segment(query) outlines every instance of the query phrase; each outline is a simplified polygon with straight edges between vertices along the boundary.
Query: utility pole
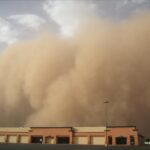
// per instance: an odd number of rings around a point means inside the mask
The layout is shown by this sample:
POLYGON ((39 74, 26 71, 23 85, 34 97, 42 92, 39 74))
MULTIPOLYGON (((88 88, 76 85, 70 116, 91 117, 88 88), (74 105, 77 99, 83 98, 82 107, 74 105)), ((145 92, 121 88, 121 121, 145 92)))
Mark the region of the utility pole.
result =
POLYGON ((106 141, 105 146, 106 144, 106 149, 108 150, 108 143, 107 132, 108 122, 108 118, 107 114, 108 116, 107 111, 107 103, 108 105, 109 101, 104 101, 105 107, 105 120, 106 132, 105 130, 106 141))

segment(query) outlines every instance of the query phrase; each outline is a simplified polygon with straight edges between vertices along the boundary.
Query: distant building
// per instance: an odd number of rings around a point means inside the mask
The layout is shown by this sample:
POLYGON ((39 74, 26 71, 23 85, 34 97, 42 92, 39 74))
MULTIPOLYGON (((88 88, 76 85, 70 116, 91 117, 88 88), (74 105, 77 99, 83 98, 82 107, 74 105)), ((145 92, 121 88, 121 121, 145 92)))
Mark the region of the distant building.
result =
POLYGON ((106 127, 32 127, 26 128, 27 127, 12 128, 0 128, 0 143, 32 143, 51 144, 81 144, 102 145, 108 145, 112 146, 121 145, 139 145, 143 143, 143 136, 141 136, 135 126, 109 126, 106 131, 106 127))

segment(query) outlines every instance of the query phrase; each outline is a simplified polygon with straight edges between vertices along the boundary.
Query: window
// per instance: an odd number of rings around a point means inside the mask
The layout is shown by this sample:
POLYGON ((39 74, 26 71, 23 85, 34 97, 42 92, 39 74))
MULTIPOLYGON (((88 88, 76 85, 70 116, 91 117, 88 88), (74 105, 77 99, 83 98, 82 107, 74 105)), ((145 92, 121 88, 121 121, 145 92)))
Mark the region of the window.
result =
POLYGON ((112 145, 112 136, 108 136, 108 144, 111 145, 112 145))
POLYGON ((130 145, 134 145, 135 143, 135 141, 134 136, 130 136, 130 145))
POLYGON ((118 137, 116 137, 116 144, 119 145, 126 145, 127 143, 127 138, 122 136, 118 137))
POLYGON ((69 144, 69 137, 57 137, 57 144, 69 144))
POLYGON ((32 136, 31 139, 31 143, 41 143, 41 145, 43 141, 43 137, 41 136, 32 136))

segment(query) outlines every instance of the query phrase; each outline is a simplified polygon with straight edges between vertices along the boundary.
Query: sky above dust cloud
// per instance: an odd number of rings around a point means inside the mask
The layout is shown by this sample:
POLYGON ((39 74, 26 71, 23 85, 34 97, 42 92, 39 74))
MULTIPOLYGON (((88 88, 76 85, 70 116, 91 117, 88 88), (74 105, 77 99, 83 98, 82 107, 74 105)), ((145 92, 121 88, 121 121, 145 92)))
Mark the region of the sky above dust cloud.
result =
POLYGON ((0 3, 0 103, 1 101, 0 110, 0 126, 95 126, 101 126, 105 125, 104 106, 105 99, 109 99, 108 110, 109 115, 108 120, 109 125, 136 125, 143 133, 148 134, 148 129, 150 125, 149 115, 150 111, 150 66, 149 68, 150 61, 149 57, 150 53, 150 0, 144 0, 75 0, 19 0, 1 0, 0 3))

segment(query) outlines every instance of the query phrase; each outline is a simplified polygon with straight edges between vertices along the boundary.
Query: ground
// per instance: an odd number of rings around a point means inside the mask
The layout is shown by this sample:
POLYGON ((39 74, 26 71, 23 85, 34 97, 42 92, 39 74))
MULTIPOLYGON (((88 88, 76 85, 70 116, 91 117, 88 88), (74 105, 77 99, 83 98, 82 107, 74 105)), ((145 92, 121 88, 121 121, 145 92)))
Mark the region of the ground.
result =
MULTIPOLYGON (((50 145, 34 144, 0 144, 0 150, 107 150, 107 148, 103 146, 99 146, 83 145, 79 145, 81 146, 77 145, 50 145)), ((118 147, 108 147, 108 150, 150 150, 150 146, 136 146, 124 147, 120 147, 116 146, 118 147)))

